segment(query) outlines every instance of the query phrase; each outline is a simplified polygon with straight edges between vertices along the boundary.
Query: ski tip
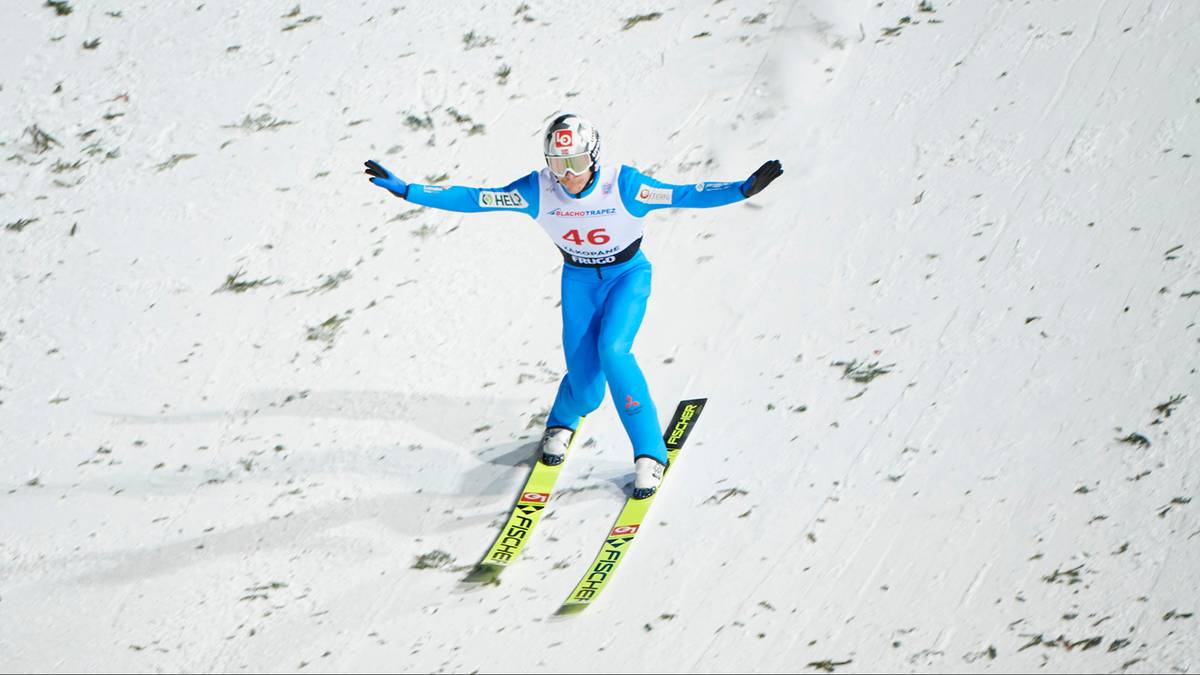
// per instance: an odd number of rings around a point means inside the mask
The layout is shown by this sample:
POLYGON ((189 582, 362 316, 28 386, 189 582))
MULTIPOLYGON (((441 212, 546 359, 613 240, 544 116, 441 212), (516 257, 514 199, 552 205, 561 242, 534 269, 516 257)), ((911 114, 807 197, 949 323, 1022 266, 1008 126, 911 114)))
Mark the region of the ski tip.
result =
POLYGON ((588 605, 585 603, 566 603, 559 607, 553 616, 573 616, 582 612, 588 605))
POLYGON ((462 581, 466 583, 489 584, 499 585, 499 576, 503 569, 503 566, 480 563, 476 565, 468 575, 462 581))

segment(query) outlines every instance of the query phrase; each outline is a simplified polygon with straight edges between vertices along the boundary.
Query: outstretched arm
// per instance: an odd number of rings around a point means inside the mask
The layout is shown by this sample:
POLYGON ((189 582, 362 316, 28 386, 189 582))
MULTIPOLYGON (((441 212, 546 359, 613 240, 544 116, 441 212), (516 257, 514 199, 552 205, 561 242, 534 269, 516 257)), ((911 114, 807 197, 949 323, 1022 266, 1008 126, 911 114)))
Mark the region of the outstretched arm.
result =
POLYGON ((407 183, 396 176, 376 162, 372 160, 366 163, 366 173, 371 176, 370 182, 389 191, 394 195, 419 205, 451 211, 470 213, 489 211, 517 211, 536 218, 538 206, 537 172, 533 172, 502 187, 490 188, 455 186, 448 187, 407 183))
POLYGON ((653 210, 665 208, 707 208, 726 205, 743 200, 758 193, 783 172, 781 165, 776 159, 766 163, 746 180, 730 182, 712 182, 684 185, 678 185, 661 182, 627 166, 622 166, 618 181, 622 200, 627 210, 635 216, 642 216, 653 210))

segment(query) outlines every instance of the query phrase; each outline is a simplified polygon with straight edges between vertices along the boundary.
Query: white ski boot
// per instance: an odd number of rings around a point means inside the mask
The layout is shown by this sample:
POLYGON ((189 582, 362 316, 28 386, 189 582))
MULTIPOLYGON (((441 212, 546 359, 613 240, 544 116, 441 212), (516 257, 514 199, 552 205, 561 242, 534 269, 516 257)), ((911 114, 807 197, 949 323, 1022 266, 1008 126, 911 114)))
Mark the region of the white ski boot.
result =
POLYGON ((566 453, 574 433, 571 429, 563 427, 548 427, 544 432, 539 445, 540 461, 548 466, 558 466, 564 462, 566 453))
POLYGON ((655 494, 664 474, 665 466, 653 458, 646 456, 640 456, 635 461, 635 475, 634 488, 632 496, 635 499, 645 499, 655 494))

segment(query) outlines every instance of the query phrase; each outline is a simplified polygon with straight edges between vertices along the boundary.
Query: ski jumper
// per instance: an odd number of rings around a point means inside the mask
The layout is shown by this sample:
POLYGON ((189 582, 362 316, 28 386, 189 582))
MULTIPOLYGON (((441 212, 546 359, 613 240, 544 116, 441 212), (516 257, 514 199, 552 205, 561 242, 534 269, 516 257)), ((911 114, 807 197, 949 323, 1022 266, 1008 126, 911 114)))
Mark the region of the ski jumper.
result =
POLYGON ((663 208, 702 208, 720 206, 744 200, 739 182, 674 185, 658 181, 628 166, 595 167, 596 176, 578 196, 565 191, 548 169, 537 170, 501 188, 447 187, 410 184, 406 198, 414 204, 458 212, 513 211, 529 215, 544 228, 565 258, 561 281, 563 329, 562 335, 567 371, 561 382, 546 426, 576 429, 581 417, 600 407, 607 383, 636 457, 648 456, 666 465, 667 455, 661 426, 645 378, 631 350, 647 306, 651 288, 651 264, 640 248, 644 230, 641 219, 651 211, 663 208))

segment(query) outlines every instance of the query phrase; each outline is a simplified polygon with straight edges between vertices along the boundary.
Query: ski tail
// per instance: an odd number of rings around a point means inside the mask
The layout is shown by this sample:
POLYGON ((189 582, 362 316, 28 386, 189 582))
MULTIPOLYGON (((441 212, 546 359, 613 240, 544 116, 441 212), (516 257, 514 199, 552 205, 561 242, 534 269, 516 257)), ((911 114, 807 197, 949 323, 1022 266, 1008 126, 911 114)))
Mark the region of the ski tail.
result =
POLYGON ((664 432, 664 441, 669 452, 679 452, 682 448, 692 430, 695 420, 699 417, 708 399, 693 399, 680 402, 667 428, 664 432))

